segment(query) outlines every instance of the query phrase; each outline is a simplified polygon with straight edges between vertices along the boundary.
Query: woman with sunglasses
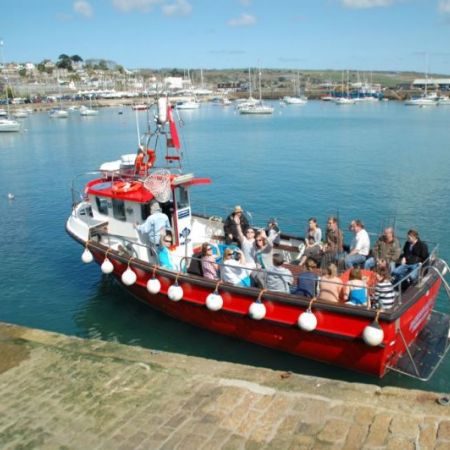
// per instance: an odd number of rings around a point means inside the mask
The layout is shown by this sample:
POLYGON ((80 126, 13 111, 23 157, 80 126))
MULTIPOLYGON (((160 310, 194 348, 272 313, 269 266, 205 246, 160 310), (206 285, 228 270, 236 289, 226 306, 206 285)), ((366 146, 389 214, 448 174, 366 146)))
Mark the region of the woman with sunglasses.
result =
POLYGON ((172 236, 170 234, 166 234, 163 236, 161 236, 160 244, 158 254, 159 263, 161 267, 173 270, 178 270, 177 266, 170 251, 170 248, 173 242, 172 236))
POLYGON ((201 260, 202 272, 204 277, 214 280, 218 280, 218 276, 219 266, 217 263, 217 259, 220 258, 220 253, 217 246, 215 246, 217 250, 216 256, 213 252, 212 244, 206 242, 202 244, 201 256, 202 254, 201 260))
POLYGON ((249 275, 250 271, 245 269, 246 263, 245 258, 242 251, 239 249, 226 248, 224 252, 223 265, 221 272, 223 281, 239 286, 249 287, 251 284, 249 275), (235 254, 239 259, 240 260, 235 260, 235 254))

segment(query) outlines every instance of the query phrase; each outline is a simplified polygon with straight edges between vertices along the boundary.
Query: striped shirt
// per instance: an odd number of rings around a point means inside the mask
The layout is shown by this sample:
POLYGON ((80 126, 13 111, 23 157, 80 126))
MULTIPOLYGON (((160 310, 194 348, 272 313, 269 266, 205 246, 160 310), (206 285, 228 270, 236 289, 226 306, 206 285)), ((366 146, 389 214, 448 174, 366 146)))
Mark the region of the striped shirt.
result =
POLYGON ((384 309, 388 309, 394 306, 396 295, 392 283, 388 280, 382 281, 376 284, 375 289, 375 300, 378 306, 384 309))

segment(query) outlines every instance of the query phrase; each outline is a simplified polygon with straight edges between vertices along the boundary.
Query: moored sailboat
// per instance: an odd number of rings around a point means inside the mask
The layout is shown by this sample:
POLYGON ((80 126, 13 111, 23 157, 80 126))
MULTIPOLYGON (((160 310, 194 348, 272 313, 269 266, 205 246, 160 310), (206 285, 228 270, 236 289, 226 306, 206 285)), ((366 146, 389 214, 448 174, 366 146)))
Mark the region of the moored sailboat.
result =
MULTIPOLYGON (((10 117, 10 105, 8 91, 8 85, 6 77, 5 80, 5 94, 7 109, 6 111, 2 109, 2 113, 0 116, 0 132, 19 132, 21 127, 20 123, 16 120, 10 117)), ((1 59, 2 67, 4 63, 3 60, 3 41, 0 39, 1 59)))

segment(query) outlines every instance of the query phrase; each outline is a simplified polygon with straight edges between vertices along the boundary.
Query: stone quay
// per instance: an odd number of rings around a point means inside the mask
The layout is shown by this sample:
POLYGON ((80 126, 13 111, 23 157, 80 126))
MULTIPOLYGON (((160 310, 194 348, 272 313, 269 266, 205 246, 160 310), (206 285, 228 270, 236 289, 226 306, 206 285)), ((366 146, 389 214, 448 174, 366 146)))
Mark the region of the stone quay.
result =
POLYGON ((210 449, 331 449, 448 450, 450 446, 450 406, 438 404, 445 394, 338 381, 158 351, 97 340, 87 340, 8 324, 0 322, 0 449, 9 449, 143 449, 193 450, 210 449))

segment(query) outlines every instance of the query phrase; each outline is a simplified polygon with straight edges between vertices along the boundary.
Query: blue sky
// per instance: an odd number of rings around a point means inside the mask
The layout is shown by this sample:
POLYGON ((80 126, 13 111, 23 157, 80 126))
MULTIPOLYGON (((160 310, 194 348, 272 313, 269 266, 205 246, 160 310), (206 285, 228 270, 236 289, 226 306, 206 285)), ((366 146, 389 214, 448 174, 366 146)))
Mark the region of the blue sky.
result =
POLYGON ((39 62, 46 58, 55 61, 62 52, 71 55, 77 54, 84 59, 95 58, 111 59, 128 68, 242 68, 258 66, 276 68, 323 70, 327 69, 416 71, 423 72, 428 68, 431 73, 450 74, 450 0, 159 0, 1 0, 0 38, 4 41, 5 61, 26 62, 39 62))

